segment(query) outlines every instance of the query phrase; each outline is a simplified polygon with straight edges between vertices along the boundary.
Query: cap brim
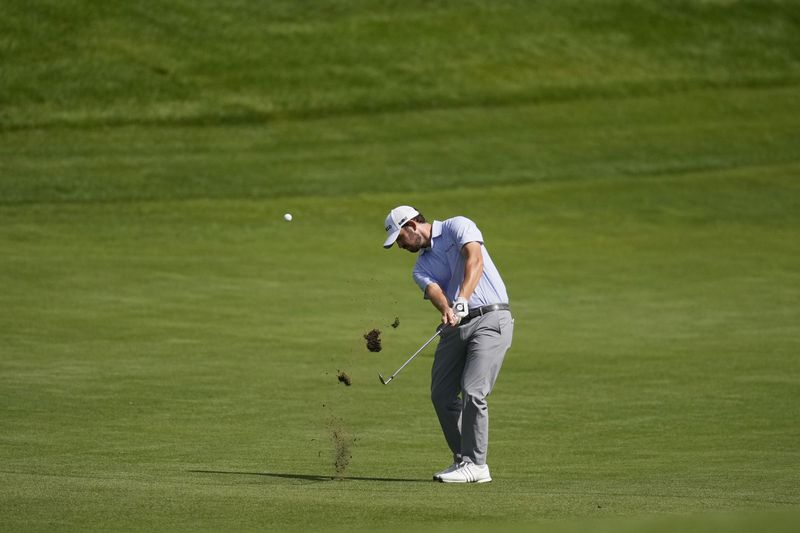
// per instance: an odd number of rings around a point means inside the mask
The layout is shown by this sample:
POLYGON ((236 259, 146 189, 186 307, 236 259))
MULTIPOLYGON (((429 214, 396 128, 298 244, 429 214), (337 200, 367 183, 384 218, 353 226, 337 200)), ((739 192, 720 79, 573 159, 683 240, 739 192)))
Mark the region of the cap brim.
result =
POLYGON ((389 234, 383 245, 384 248, 387 249, 391 248, 395 242, 400 233, 400 229, 399 229, 389 234))

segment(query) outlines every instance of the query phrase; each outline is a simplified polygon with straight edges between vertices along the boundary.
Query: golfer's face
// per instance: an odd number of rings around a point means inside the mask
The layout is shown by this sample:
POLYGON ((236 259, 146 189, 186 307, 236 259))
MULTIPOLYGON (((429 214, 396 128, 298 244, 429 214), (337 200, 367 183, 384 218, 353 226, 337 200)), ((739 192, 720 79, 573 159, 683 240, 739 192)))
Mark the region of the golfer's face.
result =
POLYGON ((397 243, 399 247, 413 253, 418 252, 423 246, 423 236, 416 232, 416 226, 414 226, 412 230, 412 223, 403 227, 397 239, 397 243))

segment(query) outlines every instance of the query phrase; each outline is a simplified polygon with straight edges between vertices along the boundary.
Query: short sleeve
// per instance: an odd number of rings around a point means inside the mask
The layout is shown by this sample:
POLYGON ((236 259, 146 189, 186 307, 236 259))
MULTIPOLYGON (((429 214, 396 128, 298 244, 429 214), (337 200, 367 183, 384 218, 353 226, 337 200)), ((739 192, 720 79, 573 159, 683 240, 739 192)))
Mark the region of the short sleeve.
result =
POLYGON ((418 263, 417 263, 412 271, 412 275, 415 282, 424 293, 429 284, 437 283, 433 277, 431 273, 418 263))
POLYGON ((478 242, 483 244, 483 238, 481 232, 473 221, 465 217, 459 217, 461 216, 451 219, 452 224, 450 228, 454 235, 454 239, 458 244, 460 248, 470 242, 478 242))

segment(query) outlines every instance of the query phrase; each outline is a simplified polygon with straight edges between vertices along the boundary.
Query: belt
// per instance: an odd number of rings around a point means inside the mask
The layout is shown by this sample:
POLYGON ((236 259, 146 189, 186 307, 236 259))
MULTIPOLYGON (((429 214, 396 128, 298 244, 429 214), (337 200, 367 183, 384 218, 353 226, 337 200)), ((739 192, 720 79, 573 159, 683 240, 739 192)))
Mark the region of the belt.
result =
POLYGON ((460 321, 463 323, 477 317, 482 316, 490 312, 501 310, 510 310, 510 305, 506 303, 500 303, 498 304, 493 304, 484 306, 477 308, 471 309, 466 317, 465 317, 460 321))

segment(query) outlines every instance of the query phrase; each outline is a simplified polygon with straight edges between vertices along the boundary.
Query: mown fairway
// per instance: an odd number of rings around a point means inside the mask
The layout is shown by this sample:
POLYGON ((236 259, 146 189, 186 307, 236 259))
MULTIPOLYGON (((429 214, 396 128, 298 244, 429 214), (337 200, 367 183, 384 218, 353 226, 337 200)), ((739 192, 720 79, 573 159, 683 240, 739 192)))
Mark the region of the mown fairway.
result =
POLYGON ((491 527, 565 531, 792 530, 800 516, 800 7, 797 2, 302 2, 206 2, 185 2, 3 2, 0 41, 0 530, 449 529, 484 531, 491 527), (466 214, 478 223, 509 288, 516 319, 515 341, 492 398, 491 485, 453 487, 428 481, 450 459, 427 396, 431 349, 385 388, 376 377, 396 369, 433 332, 438 316, 409 278, 414 256, 381 248, 383 217, 398 203, 413 204, 431 219, 466 214), (383 352, 370 354, 361 335, 374 327, 383 331, 383 352), (337 448, 350 461, 338 475, 333 465, 337 448), (342 369, 353 378, 351 388, 337 382, 342 369))

